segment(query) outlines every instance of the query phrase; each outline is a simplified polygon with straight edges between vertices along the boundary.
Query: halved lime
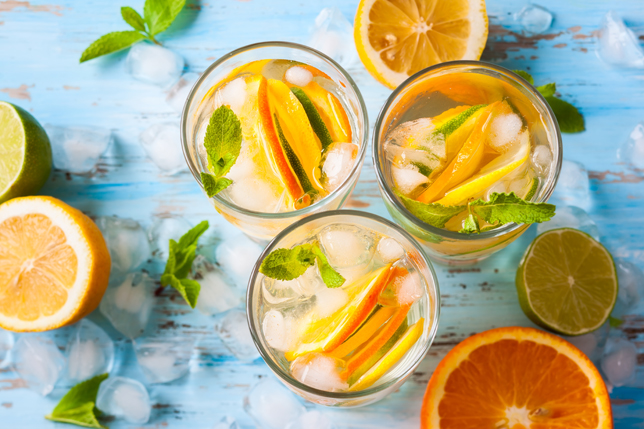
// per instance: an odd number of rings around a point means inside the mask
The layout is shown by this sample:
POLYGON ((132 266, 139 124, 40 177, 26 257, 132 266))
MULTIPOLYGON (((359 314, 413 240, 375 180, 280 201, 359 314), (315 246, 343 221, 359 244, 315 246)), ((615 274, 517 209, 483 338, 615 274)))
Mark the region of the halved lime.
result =
POLYGON ((47 134, 34 117, 19 107, 9 103, 0 101, 0 203, 15 197, 34 194, 43 186, 50 174, 52 165, 52 156, 50 144, 47 134))
POLYGON ((571 228, 562 228, 548 231, 536 237, 524 255, 516 275, 516 285, 521 307, 524 312, 534 323, 558 333, 571 336, 580 335, 596 330, 608 319, 616 301, 618 290, 618 283, 615 266, 611 254, 601 244, 585 233, 571 228))

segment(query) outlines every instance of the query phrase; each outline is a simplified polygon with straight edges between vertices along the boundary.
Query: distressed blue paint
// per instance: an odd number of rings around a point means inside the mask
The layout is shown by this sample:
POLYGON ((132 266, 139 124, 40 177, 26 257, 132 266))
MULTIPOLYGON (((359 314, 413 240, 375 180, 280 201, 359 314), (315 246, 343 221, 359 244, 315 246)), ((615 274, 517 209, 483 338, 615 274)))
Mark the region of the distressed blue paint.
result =
MULTIPOLYGON (((0 89, 26 87, 31 100, 11 98, 8 92, 0 92, 0 99, 17 103, 32 112, 42 123, 95 125, 114 129, 116 142, 100 163, 100 173, 91 178, 73 176, 68 180, 63 172, 55 172, 41 193, 58 197, 92 215, 116 215, 135 218, 148 226, 156 216, 170 213, 183 215, 194 222, 208 218, 222 240, 237 233, 216 214, 188 173, 169 178, 161 175, 137 143, 137 135, 152 123, 179 119, 164 102, 166 94, 156 88, 133 80, 124 72, 123 53, 77 65, 82 50, 93 40, 106 32, 126 29, 119 17, 120 2, 105 0, 35 0, 32 6, 49 5, 49 11, 34 11, 20 5, 7 11, 9 2, 0 2, 0 89)), ((592 189, 595 202, 590 214, 600 227, 601 237, 612 252, 644 267, 644 184, 623 180, 631 171, 616 162, 615 151, 637 122, 644 119, 644 70, 610 70, 595 57, 592 34, 609 6, 600 0, 539 1, 556 14, 549 40, 523 40, 507 32, 518 30, 511 15, 524 5, 510 0, 488 0, 491 34, 484 58, 512 69, 528 69, 539 84, 555 80, 563 97, 580 106, 586 118, 588 132, 564 136, 565 158, 582 162, 593 172, 592 189)), ((506 250, 464 272, 437 267, 444 304, 437 342, 412 378, 397 392, 378 404, 358 410, 329 410, 338 428, 417 427, 422 394, 433 369, 453 344, 472 333, 499 326, 516 325, 531 326, 517 304, 514 275, 520 256, 534 235, 534 227, 506 250)), ((149 427, 212 427, 225 413, 235 416, 244 428, 254 426, 241 407, 244 395, 259 378, 271 375, 261 359, 245 365, 232 358, 212 331, 214 320, 189 310, 177 296, 166 292, 157 299, 151 330, 175 322, 177 331, 199 338, 198 355, 189 377, 167 385, 148 386, 156 406, 149 427)), ((231 0, 192 1, 160 41, 185 57, 188 70, 202 72, 213 60, 231 50, 250 43, 271 40, 306 41, 308 28, 322 7, 336 5, 350 18, 358 1, 333 0, 302 2, 282 0, 253 0, 245 3, 231 0)), ((0 420, 5 428, 69 427, 42 420, 66 389, 60 388, 44 399, 24 388, 10 389, 17 376, 7 369, 0 373, 0 420)), ((640 367, 634 386, 615 389, 612 395, 616 427, 622 429, 642 427, 644 419, 644 368, 640 367)), ((359 63, 349 70, 364 95, 372 123, 390 91, 377 83, 359 63)), ((142 379, 129 343, 122 338, 97 311, 90 316, 116 340, 120 358, 114 373, 142 379)), ((371 205, 369 210, 385 216, 387 212, 380 200, 369 155, 353 200, 371 205)), ((639 35, 644 34, 644 10, 640 0, 625 0, 613 5, 639 35)), ((644 314, 629 316, 622 328, 643 350, 644 314)), ((143 0, 125 2, 141 11, 143 0)), ((131 426, 115 420, 110 426, 117 429, 131 426)), ((57 334, 61 347, 65 344, 64 329, 57 334)))

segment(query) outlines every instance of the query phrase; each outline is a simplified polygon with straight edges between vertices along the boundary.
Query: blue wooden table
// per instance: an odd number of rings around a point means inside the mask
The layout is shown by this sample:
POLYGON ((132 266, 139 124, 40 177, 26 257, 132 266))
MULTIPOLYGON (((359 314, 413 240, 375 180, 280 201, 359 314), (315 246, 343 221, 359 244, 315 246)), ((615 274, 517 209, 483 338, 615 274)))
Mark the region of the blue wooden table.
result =
MULTIPOLYGON (((78 65, 80 54, 89 43, 106 32, 126 29, 118 14, 121 3, 108 0, 0 0, 0 98, 25 107, 43 124, 104 126, 113 130, 117 141, 100 161, 98 173, 90 177, 70 175, 56 170, 41 193, 57 197, 93 216, 110 215, 133 218, 148 226, 156 217, 170 214, 184 216, 194 223, 207 218, 223 240, 235 232, 212 208, 189 173, 171 177, 163 176, 138 144, 138 135, 152 123, 180 120, 165 102, 166 94, 156 87, 134 80, 124 71, 124 53, 78 65)), ((601 0, 539 0, 556 15, 548 34, 532 37, 523 36, 512 16, 525 4, 509 0, 488 0, 490 35, 483 59, 509 68, 530 70, 538 84, 554 81, 563 97, 580 107, 586 119, 587 132, 564 136, 564 158, 584 163, 590 172, 593 206, 589 213, 599 226, 602 241, 616 255, 644 267, 644 179, 616 161, 615 151, 638 122, 644 119, 644 70, 613 70, 606 67, 595 55, 593 35, 609 5, 601 0)), ((422 396, 433 369, 451 347, 474 332, 507 325, 532 326, 519 307, 513 281, 520 256, 536 232, 534 226, 514 244, 480 264, 464 268, 437 267, 443 303, 438 337, 425 360, 403 388, 378 404, 354 410, 326 410, 338 428, 418 427, 422 396)), ((148 386, 155 407, 148 428, 211 427, 225 414, 233 415, 243 428, 255 426, 242 407, 243 397, 259 379, 272 375, 262 360, 244 365, 229 354, 213 331, 213 319, 193 311, 168 291, 157 298, 152 324, 155 329, 173 329, 199 338, 199 354, 188 376, 171 384, 148 386)), ((338 6, 349 19, 354 15, 358 0, 292 1, 282 0, 191 0, 172 27, 159 38, 163 44, 185 57, 188 70, 200 72, 221 55, 247 44, 270 40, 306 42, 308 29, 322 7, 338 6)), ((25 388, 24 383, 9 369, 0 371, 0 427, 7 428, 68 427, 43 420, 63 391, 44 398, 25 388)), ((644 427, 644 355, 640 355, 637 380, 633 385, 616 389, 610 395, 617 429, 644 427)), ((388 216, 379 195, 369 153, 357 188, 347 206, 388 216)), ((359 63, 348 70, 364 95, 372 125, 390 91, 376 82, 359 63)), ((120 357, 116 373, 143 380, 129 343, 96 311, 89 318, 103 326, 116 342, 120 357)), ((623 0, 613 5, 638 35, 644 34, 644 7, 641 0, 623 0)), ((644 346, 644 313, 628 315, 620 330, 642 350, 644 346)), ((142 11, 143 0, 123 2, 142 11)), ((131 427, 120 421, 113 421, 111 428, 131 427)))

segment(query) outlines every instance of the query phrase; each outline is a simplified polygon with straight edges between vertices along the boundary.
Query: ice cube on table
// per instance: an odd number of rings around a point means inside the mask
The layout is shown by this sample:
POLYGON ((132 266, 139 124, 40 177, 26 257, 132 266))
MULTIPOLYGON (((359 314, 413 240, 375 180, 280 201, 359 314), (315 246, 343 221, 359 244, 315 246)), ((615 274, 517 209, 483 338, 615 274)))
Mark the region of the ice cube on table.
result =
POLYGON ((577 229, 586 233, 598 241, 600 237, 598 228, 596 224, 584 210, 578 207, 572 206, 557 206, 555 214, 550 221, 537 224, 537 235, 553 229, 564 228, 572 228, 577 229))
POLYGON ((620 318, 624 315, 634 313, 638 305, 644 297, 644 274, 638 266, 621 258, 617 258, 614 260, 617 271, 619 288, 616 303, 611 315, 616 318, 620 318))
POLYGON ((288 68, 285 74, 285 79, 290 83, 297 86, 303 87, 309 84, 313 78, 312 73, 308 70, 302 67, 298 66, 295 66, 288 68))
POLYGON ((181 336, 158 335, 141 337, 134 340, 133 345, 138 363, 144 375, 149 383, 167 383, 179 379, 188 373, 191 359, 195 346, 195 338, 190 336, 181 336))
POLYGON ((337 62, 344 68, 351 67, 356 61, 358 57, 353 35, 353 26, 336 6, 323 9, 316 18, 308 43, 309 46, 322 52, 330 57, 337 62))
POLYGON ((316 313, 321 317, 325 317, 330 316, 338 310, 345 306, 349 302, 349 297, 346 291, 340 288, 320 288, 315 295, 315 305, 316 313))
POLYGON ((113 140, 112 133, 109 129, 98 127, 77 126, 65 127, 46 124, 45 129, 50 140, 52 151, 53 161, 55 168, 73 173, 81 174, 91 172, 98 162, 100 157, 106 152, 110 144, 113 140))
POLYGON ((125 61, 127 71, 136 79, 144 82, 153 84, 165 88, 169 87, 177 81, 183 71, 185 63, 183 57, 172 51, 164 47, 144 42, 140 42, 131 47, 125 61))
POLYGON ((351 143, 335 142, 328 146, 324 154, 321 162, 322 168, 322 181, 323 185, 328 192, 331 192, 338 188, 349 176, 355 164, 359 149, 358 145, 351 143))
POLYGON ((209 316, 227 311, 238 306, 242 303, 243 295, 242 291, 236 287, 226 275, 219 270, 203 256, 198 255, 193 264, 192 278, 200 283, 201 288, 196 307, 202 313, 209 316))
POLYGON ((139 424, 144 424, 148 422, 151 412, 151 404, 148 392, 142 383, 136 380, 119 376, 114 377, 110 377, 101 383, 96 400, 96 407, 104 413, 108 415, 123 419, 130 423, 139 424))
POLYGON ((334 427, 328 415, 317 410, 310 410, 300 415, 295 421, 290 423, 287 427, 287 429, 333 429, 334 427))
POLYGON ((622 338, 611 338, 607 340, 601 362, 601 368, 609 384, 613 387, 617 387, 625 385, 633 378, 637 363, 637 349, 633 343, 622 338))
POLYGON ((295 302, 305 300, 314 295, 317 291, 327 287, 323 282, 316 266, 311 266, 306 270, 304 274, 295 279, 286 281, 278 280, 265 277, 262 280, 263 295, 266 300, 274 306, 282 307, 291 305, 295 302))
POLYGON ((414 165, 409 165, 402 167, 398 167, 395 165, 391 165, 391 170, 393 181, 395 186, 400 192, 406 196, 410 196, 413 192, 421 186, 427 184, 429 181, 428 177, 420 173, 418 167, 414 165))
POLYGON ((346 390, 349 387, 347 382, 340 377, 340 372, 343 368, 343 361, 322 353, 313 352, 298 357, 292 362, 290 368, 292 376, 302 383, 314 388, 326 391, 333 392, 346 390))
POLYGON ((11 354, 10 352, 14 345, 14 336, 12 332, 0 329, 0 369, 6 368, 10 364, 11 360, 11 354))
POLYGON ((137 270, 146 262, 151 255, 151 251, 150 246, 146 232, 138 222, 132 219, 123 218, 119 218, 115 216, 104 216, 96 219, 96 224, 101 231, 106 242, 112 261, 112 268, 120 273, 126 273, 137 270))
POLYGON ((110 337, 101 328, 91 321, 87 319, 83 319, 75 325, 67 344, 66 350, 68 363, 67 368, 67 378, 74 384, 88 379, 97 375, 110 372, 114 362, 114 344, 110 337))
POLYGON ((329 263, 336 269, 360 267, 365 266, 370 263, 375 252, 374 234, 356 225, 336 223, 325 227, 318 235, 323 250, 328 259, 329 263))
POLYGON ((281 429, 286 428, 289 423, 296 421, 305 411, 304 407, 289 390, 277 381, 273 379, 265 379, 253 387, 244 399, 244 409, 259 427, 267 429, 281 429))
POLYGON ((598 57, 608 64, 616 67, 633 68, 644 68, 644 52, 635 34, 625 24, 621 17, 614 11, 609 11, 603 18, 601 29, 597 33, 597 46, 596 50, 598 57))
POLYGON ((631 132, 627 141, 618 149, 617 156, 618 160, 636 169, 644 170, 644 121, 638 124, 631 132))
POLYGON ((251 362, 260 356, 256 348, 252 338, 246 317, 246 312, 239 310, 231 310, 222 317, 215 326, 215 330, 218 334, 224 344, 229 350, 238 360, 251 362))
POLYGON ((234 418, 230 416, 224 416, 219 423, 215 424, 214 428, 212 429, 239 429, 239 426, 234 418))
POLYGON ((116 329, 128 338, 133 339, 139 336, 144 332, 149 320, 154 301, 155 283, 144 273, 130 273, 122 279, 117 278, 111 282, 103 297, 99 307, 101 312, 112 324, 116 329))
POLYGON ((568 341, 582 351, 593 363, 598 364, 603 354, 604 347, 608 338, 610 330, 609 322, 607 322, 595 331, 579 336, 562 336, 562 338, 568 341))
POLYGON ((175 83, 169 91, 166 100, 174 112, 181 113, 190 92, 194 84, 199 78, 201 74, 189 72, 182 75, 180 79, 175 83))
POLYGON ((244 290, 246 289, 253 268, 262 251, 262 247, 243 234, 239 234, 226 240, 219 245, 216 250, 216 261, 223 271, 228 274, 235 282, 237 286, 244 290))
POLYGON ((384 237, 378 242, 377 249, 379 255, 381 259, 384 263, 388 263, 393 262, 401 258, 405 255, 405 251, 401 244, 395 239, 390 237, 384 237))
POLYGON ((552 153, 548 145, 537 145, 533 150, 531 156, 531 162, 534 169, 540 176, 546 176, 552 163, 553 157, 552 153))
POLYGON ((167 175, 173 175, 178 173, 187 169, 187 165, 185 161, 181 147, 180 131, 178 124, 172 122, 153 124, 140 134, 139 141, 141 145, 155 165, 167 175))
POLYGON ((65 357, 51 339, 42 335, 25 334, 19 337, 11 351, 12 367, 27 384, 30 389, 35 391, 44 396, 48 395, 54 388, 57 382, 63 374, 66 364, 65 357))
POLYGON ((543 33, 550 28, 553 20, 553 14, 540 5, 528 4, 514 16, 515 20, 520 23, 525 32, 532 35, 543 33))
POLYGON ((590 183, 588 173, 584 166, 577 162, 567 160, 563 160, 561 169, 556 187, 553 194, 554 199, 558 200, 567 205, 576 206, 588 211, 592 204, 590 190, 590 183))
POLYGON ((151 252, 153 256, 161 260, 166 261, 168 257, 169 240, 173 239, 178 242, 182 235, 189 231, 192 227, 191 223, 184 218, 179 216, 168 216, 155 219, 148 231, 148 236, 151 247, 151 252))
POLYGON ((262 323, 262 330, 267 343, 273 348, 277 350, 284 351, 288 350, 294 341, 293 330, 293 319, 289 317, 285 317, 281 311, 275 310, 269 310, 264 316, 262 323))

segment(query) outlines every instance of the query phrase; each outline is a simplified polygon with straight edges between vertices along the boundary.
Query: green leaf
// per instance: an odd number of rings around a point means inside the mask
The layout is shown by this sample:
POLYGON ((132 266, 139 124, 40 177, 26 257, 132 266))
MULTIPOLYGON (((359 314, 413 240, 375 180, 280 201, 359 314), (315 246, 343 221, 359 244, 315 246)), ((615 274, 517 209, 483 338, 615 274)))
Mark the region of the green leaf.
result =
POLYGON ((479 233, 481 232, 478 220, 471 212, 466 218, 463 223, 463 228, 458 232, 463 233, 479 233))
POLYGON ((467 206, 444 206, 440 204, 426 204, 406 197, 398 193, 398 196, 406 207, 411 213, 422 221, 437 228, 443 228, 448 220, 465 210, 467 206))
POLYGON ((145 23, 143 19, 139 13, 131 7, 126 6, 121 8, 121 13, 122 17, 125 21, 127 23, 136 30, 143 32, 146 32, 145 23))
POLYGON ((345 278, 332 268, 322 250, 316 245, 311 248, 313 252, 316 256, 319 270, 323 281, 328 288, 336 288, 341 286, 345 283, 345 278))
POLYGON ((555 95, 556 89, 556 84, 554 83, 549 83, 544 85, 538 86, 535 88, 545 97, 550 97, 555 95))
POLYGON ((302 244, 289 249, 285 248, 280 248, 273 251, 263 260, 258 271, 268 277, 279 280, 292 280, 302 275, 311 266, 315 264, 316 254, 313 252, 311 244, 302 244))
POLYGON ((82 382, 73 387, 64 395, 51 413, 44 418, 55 421, 93 428, 105 428, 98 421, 95 412, 95 405, 96 399, 100 385, 104 380, 108 378, 108 374, 102 374, 82 382))
POLYGON ((187 303, 194 309, 197 303, 200 290, 200 284, 194 280, 185 278, 179 279, 173 274, 163 274, 161 278, 161 284, 165 286, 169 285, 178 291, 187 303))
POLYGON ((555 206, 547 203, 534 203, 521 199, 513 192, 508 194, 504 193, 492 193, 488 202, 480 199, 474 201, 469 204, 472 212, 487 222, 494 224, 498 222, 503 224, 512 222, 528 224, 545 222, 551 219, 555 213, 555 206))
POLYGON ((211 198, 218 194, 220 192, 225 189, 233 183, 232 180, 228 179, 224 177, 217 177, 211 174, 201 172, 200 174, 202 183, 205 191, 208 197, 211 198))
POLYGON ((612 328, 616 328, 620 326, 624 323, 624 321, 618 318, 612 317, 614 316, 609 316, 609 326, 612 328))
POLYGON ((242 133, 240 121, 232 110, 228 106, 222 105, 213 113, 208 124, 204 141, 204 145, 206 150, 209 163, 209 168, 215 176, 220 177, 224 176, 234 164, 241 150, 242 133))
POLYGON ((80 63, 108 54, 124 49, 145 38, 145 36, 136 31, 121 31, 106 34, 95 41, 83 52, 80 59, 80 63))
POLYGON ((517 74, 527 81, 532 85, 534 85, 534 80, 532 76, 527 72, 522 70, 513 70, 513 72, 517 74))
POLYGON ((146 0, 144 6, 144 16, 150 30, 150 34, 154 36, 166 30, 172 23, 183 8, 185 4, 186 0, 146 0))
POLYGON ((584 118, 583 117, 576 107, 569 103, 553 96, 544 97, 552 109, 559 124, 560 130, 565 133, 577 133, 585 130, 584 118))
POLYGON ((431 174, 433 170, 429 167, 419 162, 411 162, 411 164, 417 167, 419 171, 419 173, 427 177, 429 177, 431 174))
POLYGON ((198 245, 198 239, 208 230, 209 226, 209 221, 202 221, 183 235, 179 240, 178 244, 180 248, 186 248, 190 246, 198 245))

